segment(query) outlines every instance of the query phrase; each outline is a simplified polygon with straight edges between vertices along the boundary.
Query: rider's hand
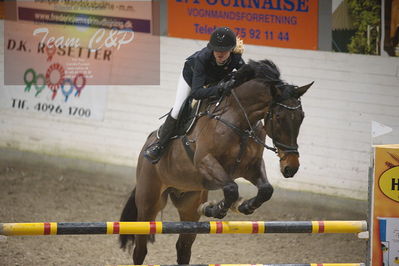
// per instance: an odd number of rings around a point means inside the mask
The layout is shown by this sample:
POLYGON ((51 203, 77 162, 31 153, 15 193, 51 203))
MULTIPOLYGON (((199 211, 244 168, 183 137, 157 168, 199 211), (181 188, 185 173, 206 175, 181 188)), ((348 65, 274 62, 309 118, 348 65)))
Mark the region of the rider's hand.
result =
POLYGON ((226 81, 222 81, 218 84, 219 88, 219 92, 220 91, 222 95, 228 95, 233 87, 234 87, 235 80, 233 79, 231 79, 226 81))

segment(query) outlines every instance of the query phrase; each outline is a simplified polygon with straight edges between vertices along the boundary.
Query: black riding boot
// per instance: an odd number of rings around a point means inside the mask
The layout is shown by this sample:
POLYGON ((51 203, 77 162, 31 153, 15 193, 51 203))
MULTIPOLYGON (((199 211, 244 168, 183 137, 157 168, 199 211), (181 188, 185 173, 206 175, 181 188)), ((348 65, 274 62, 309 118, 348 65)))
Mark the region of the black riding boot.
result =
POLYGON ((144 157, 148 159, 151 163, 155 164, 159 161, 171 138, 175 132, 175 129, 177 120, 175 119, 169 114, 160 131, 159 138, 158 142, 155 143, 149 146, 144 152, 144 157))

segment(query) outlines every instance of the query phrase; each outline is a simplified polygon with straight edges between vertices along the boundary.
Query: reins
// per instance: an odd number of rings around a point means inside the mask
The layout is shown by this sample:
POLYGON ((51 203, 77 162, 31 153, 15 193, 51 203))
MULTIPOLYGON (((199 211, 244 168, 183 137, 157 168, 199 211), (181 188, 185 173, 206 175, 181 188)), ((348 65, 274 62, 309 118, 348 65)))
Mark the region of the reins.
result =
POLYGON ((247 114, 245 109, 242 105, 237 96, 233 88, 231 91, 231 93, 235 99, 244 115, 245 118, 250 130, 245 130, 244 132, 258 144, 262 145, 267 149, 272 151, 275 153, 277 153, 277 149, 275 147, 271 147, 269 146, 256 135, 250 122, 247 114))

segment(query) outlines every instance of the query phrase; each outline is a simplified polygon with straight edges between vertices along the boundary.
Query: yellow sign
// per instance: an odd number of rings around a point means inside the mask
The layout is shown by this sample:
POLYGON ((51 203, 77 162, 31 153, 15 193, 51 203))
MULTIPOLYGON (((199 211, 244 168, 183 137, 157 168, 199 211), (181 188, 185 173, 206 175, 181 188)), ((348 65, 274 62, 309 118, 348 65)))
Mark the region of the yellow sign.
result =
POLYGON ((399 167, 395 167, 389 169, 381 175, 381 176, 379 180, 379 186, 383 194, 387 196, 389 198, 397 202, 399 202, 399 167))
POLYGON ((374 173, 372 183, 372 192, 370 200, 371 208, 371 226, 369 227, 371 231, 371 265, 375 266, 386 265, 391 265, 399 256, 399 144, 394 145, 379 145, 375 147, 374 168, 374 173))

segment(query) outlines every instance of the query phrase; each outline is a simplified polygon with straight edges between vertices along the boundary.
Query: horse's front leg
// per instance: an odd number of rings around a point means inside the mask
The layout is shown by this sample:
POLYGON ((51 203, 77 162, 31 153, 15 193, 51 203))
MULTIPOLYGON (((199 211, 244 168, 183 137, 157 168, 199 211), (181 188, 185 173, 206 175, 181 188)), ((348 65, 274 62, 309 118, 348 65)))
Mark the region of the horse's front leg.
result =
POLYGON ((215 204, 212 204, 208 202, 201 205, 199 209, 200 213, 208 217, 212 217, 220 219, 224 218, 229 210, 233 203, 237 201, 239 197, 238 186, 230 177, 223 168, 220 164, 212 155, 208 154, 201 161, 198 166, 199 171, 203 175, 205 179, 204 186, 209 189, 213 189, 222 188, 224 195, 224 199, 215 204))
POLYGON ((227 212, 233 204, 237 201, 239 197, 238 188, 237 184, 232 181, 223 187, 224 199, 220 201, 216 204, 206 204, 208 203, 203 204, 201 212, 202 212, 202 214, 208 217, 212 217, 220 219, 224 218, 226 216, 227 212))
POLYGON ((238 206, 238 211, 242 213, 247 215, 251 214, 265 202, 269 200, 271 197, 273 193, 273 188, 267 179, 264 162, 262 159, 259 169, 258 176, 254 176, 256 177, 250 179, 251 182, 258 188, 258 192, 256 196, 248 200, 245 200, 242 204, 238 206))

